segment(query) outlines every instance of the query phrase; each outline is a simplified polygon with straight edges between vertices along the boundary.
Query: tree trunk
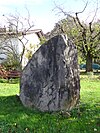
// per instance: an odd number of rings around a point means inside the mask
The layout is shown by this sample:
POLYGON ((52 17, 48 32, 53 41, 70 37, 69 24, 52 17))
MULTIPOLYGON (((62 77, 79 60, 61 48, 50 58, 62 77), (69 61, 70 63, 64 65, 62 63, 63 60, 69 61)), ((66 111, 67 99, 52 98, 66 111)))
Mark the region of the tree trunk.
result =
POLYGON ((92 72, 93 71, 92 66, 92 56, 90 52, 87 53, 86 62, 86 72, 92 72))

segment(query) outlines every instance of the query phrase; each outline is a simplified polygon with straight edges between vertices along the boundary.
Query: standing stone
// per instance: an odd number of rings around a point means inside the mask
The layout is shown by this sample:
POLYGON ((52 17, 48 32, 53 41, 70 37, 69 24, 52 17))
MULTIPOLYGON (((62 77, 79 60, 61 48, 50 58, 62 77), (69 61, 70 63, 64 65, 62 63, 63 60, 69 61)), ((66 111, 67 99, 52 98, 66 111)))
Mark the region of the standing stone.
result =
POLYGON ((41 46, 32 57, 25 68, 24 69, 22 73, 20 87, 20 98, 24 106, 33 108, 34 107, 42 111, 52 111, 69 110, 76 105, 79 100, 80 94, 80 84, 78 68, 77 55, 77 50, 75 46, 70 39, 66 39, 65 35, 57 35, 41 46))

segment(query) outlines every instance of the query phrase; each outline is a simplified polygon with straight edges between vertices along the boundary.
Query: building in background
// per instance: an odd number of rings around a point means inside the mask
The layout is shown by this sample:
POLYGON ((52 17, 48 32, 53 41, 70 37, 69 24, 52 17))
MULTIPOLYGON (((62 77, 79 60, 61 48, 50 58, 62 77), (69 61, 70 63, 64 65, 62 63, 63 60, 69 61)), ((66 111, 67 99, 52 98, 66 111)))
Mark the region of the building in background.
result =
POLYGON ((4 51, 2 46, 4 46, 6 42, 6 45, 9 45, 10 42, 12 46, 14 46, 17 51, 19 55, 23 52, 23 47, 25 47, 24 56, 23 54, 22 63, 22 67, 23 69, 26 65, 29 59, 28 54, 28 53, 32 54, 40 47, 40 43, 41 39, 44 35, 41 29, 36 29, 25 31, 27 30, 21 31, 19 31, 17 32, 10 29, 11 30, 7 30, 4 26, 4 28, 0 28, 0 63, 1 63, 6 60, 7 56, 5 53, 5 51, 4 51))

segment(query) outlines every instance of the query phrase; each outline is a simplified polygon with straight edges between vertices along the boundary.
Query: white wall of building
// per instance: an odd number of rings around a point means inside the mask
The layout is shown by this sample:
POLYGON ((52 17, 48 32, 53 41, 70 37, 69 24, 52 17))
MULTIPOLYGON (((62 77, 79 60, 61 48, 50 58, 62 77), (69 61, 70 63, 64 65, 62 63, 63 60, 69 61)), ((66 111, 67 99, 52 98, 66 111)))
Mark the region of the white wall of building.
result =
MULTIPOLYGON (((33 34, 28 34, 28 35, 25 35, 24 39, 22 40, 24 42, 24 45, 27 42, 27 44, 25 45, 25 48, 26 49, 23 57, 23 60, 22 60, 22 68, 24 68, 28 62, 28 60, 25 55, 26 55, 27 52, 27 50, 31 50, 33 54, 39 48, 40 45, 39 44, 40 42, 39 38, 38 37, 34 32, 33 34), (32 45, 34 47, 30 48, 30 45, 32 45), (28 42, 27 41, 28 41, 28 42)), ((20 53, 22 48, 22 46, 21 46, 22 44, 19 42, 19 49, 20 49, 20 53)))
MULTIPOLYGON (((25 48, 25 53, 23 57, 22 64, 22 68, 24 68, 28 62, 28 60, 25 55, 27 52, 27 50, 32 50, 32 54, 33 53, 38 49, 40 45, 39 46, 40 41, 38 37, 35 33, 30 33, 32 34, 28 34, 24 35, 24 37, 21 36, 20 39, 22 39, 22 41, 25 45, 26 43, 25 48), (34 46, 30 49, 30 44, 34 46)), ((21 42, 16 38, 10 38, 13 45, 17 47, 16 48, 19 54, 21 54, 22 50, 23 50, 23 46, 21 42)), ((4 55, 0 55, 0 57, 5 58, 7 57, 4 55)), ((0 60, 0 64, 2 61, 3 60, 0 60)))

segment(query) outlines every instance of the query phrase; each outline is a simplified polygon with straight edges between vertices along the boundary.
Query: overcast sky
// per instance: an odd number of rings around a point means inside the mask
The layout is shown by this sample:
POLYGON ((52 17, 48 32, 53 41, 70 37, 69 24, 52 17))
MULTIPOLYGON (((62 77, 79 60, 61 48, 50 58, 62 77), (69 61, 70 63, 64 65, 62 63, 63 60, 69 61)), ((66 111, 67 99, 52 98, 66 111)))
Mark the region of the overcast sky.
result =
MULTIPOLYGON (((56 10, 52 10, 55 8, 55 2, 58 6, 59 4, 64 10, 68 12, 70 11, 71 13, 73 12, 80 11, 84 8, 86 1, 87 0, 0 0, 0 19, 3 20, 2 14, 3 15, 15 14, 17 10, 22 16, 28 17, 26 15, 27 13, 25 8, 27 7, 28 11, 29 10, 31 18, 34 22, 37 28, 41 28, 43 31, 45 33, 51 30, 54 26, 57 21, 65 17, 57 12, 60 12, 55 9, 56 10)), ((97 0, 89 0, 89 5, 87 7, 86 11, 82 14, 80 16, 81 19, 86 20, 86 19, 91 17, 91 15, 88 13, 92 12, 92 15, 93 15, 97 5, 96 2, 97 0)), ((98 0, 98 4, 99 2, 100 4, 100 0, 98 0)), ((100 17, 99 15, 98 18, 100 17)))

